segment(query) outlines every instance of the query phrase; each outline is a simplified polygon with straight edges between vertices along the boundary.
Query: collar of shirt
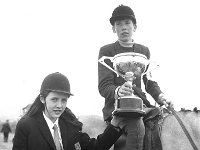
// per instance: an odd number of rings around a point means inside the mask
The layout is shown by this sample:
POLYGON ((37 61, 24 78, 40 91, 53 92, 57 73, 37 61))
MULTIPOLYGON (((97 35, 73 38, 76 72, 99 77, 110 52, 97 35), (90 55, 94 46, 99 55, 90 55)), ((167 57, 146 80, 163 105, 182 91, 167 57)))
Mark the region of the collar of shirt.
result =
POLYGON ((44 118, 45 119, 50 130, 51 134, 54 140, 54 129, 53 128, 54 124, 56 124, 58 128, 59 138, 62 148, 63 147, 61 135, 60 128, 58 123, 58 119, 53 123, 45 114, 43 110, 43 114, 44 118))
POLYGON ((120 45, 123 47, 132 47, 134 44, 134 40, 133 40, 130 42, 125 42, 118 40, 120 45))
POLYGON ((60 133, 60 129, 58 123, 58 119, 53 123, 45 114, 43 111, 44 120, 45 119, 47 124, 49 128, 53 138, 54 138, 54 129, 53 128, 54 124, 56 124, 58 128, 59 134, 60 139, 61 138, 60 133))

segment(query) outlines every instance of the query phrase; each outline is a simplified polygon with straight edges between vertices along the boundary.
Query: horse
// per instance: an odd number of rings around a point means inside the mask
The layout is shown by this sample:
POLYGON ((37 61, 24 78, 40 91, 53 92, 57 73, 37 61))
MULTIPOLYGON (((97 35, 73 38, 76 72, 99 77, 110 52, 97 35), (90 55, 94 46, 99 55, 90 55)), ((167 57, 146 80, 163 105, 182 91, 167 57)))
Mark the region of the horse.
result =
MULTIPOLYGON (((165 113, 162 113, 162 119, 159 120, 160 131, 159 136, 160 134, 161 147, 157 149, 162 150, 200 150, 200 110, 196 110, 198 109, 196 108, 193 110, 188 110, 182 109, 179 111, 175 112, 182 122, 188 133, 194 143, 196 147, 196 149, 193 148, 191 143, 177 119, 173 113, 169 114, 166 110, 165 113)), ((106 127, 106 125, 103 120, 104 119, 100 116, 82 116, 78 119, 83 122, 83 131, 88 133, 91 137, 96 137, 97 135, 102 133, 106 127)), ((110 149, 118 150, 120 149, 116 146, 110 149)), ((119 148, 125 150, 125 147, 124 148, 123 146, 119 148)))
MULTIPOLYGON (((163 121, 162 124, 161 132, 160 137, 162 145, 162 149, 165 150, 191 150, 195 149, 193 148, 191 143, 181 126, 177 119, 173 114, 168 114, 170 115, 165 116, 163 121)), ((195 108, 193 109, 195 110, 188 110, 182 109, 176 113, 179 117, 183 123, 183 124, 191 137, 198 150, 200 150, 200 111, 195 108)))

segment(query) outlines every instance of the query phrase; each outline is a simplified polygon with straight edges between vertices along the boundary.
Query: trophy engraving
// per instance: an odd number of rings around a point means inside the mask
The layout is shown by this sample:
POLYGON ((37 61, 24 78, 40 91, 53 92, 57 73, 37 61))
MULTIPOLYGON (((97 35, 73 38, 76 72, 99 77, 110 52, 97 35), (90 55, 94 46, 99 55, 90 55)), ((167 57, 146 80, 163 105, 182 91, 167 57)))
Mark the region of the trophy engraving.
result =
MULTIPOLYGON (((146 72, 147 74, 147 67, 150 63, 148 59, 147 59, 145 55, 133 52, 129 52, 131 53, 122 53, 118 54, 113 57, 104 56, 99 59, 99 62, 106 67, 112 71, 115 72, 117 76, 120 76, 124 78, 128 83, 132 85, 133 81, 137 78, 141 78, 146 72), (108 59, 113 63, 113 68, 111 67, 103 60, 108 59)), ((132 95, 120 97, 119 98, 115 100, 115 110, 113 111, 113 115, 124 116, 134 117, 143 116, 145 113, 143 109, 143 103, 142 99, 133 93, 132 94, 132 95)))

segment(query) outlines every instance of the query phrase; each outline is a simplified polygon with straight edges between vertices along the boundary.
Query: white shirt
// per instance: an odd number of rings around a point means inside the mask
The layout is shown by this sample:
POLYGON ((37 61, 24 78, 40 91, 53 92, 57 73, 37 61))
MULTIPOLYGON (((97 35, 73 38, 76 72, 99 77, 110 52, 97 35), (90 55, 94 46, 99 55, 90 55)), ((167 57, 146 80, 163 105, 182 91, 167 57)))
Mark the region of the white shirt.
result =
POLYGON ((45 115, 44 111, 43 114, 45 121, 46 121, 49 128, 52 136, 54 140, 54 129, 53 128, 55 123, 57 125, 58 129, 59 136, 59 140, 61 144, 62 148, 63 147, 62 142, 61 133, 60 132, 60 128, 58 124, 58 118, 54 123, 45 115))

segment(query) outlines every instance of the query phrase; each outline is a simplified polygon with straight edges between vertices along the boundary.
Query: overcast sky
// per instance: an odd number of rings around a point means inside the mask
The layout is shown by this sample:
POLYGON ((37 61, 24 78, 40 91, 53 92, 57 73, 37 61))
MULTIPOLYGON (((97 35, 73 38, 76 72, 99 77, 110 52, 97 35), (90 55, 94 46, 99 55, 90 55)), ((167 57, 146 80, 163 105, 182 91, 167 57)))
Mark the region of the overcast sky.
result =
POLYGON ((103 0, 99 1, 91 0, 76 0, 70 1, 62 0, 36 0, 32 1, 28 0, 2 0, 0 3, 0 49, 1 53, 0 58, 0 89, 1 93, 0 106, 0 118, 4 117, 10 119, 16 118, 21 114, 21 109, 28 104, 33 102, 39 92, 41 84, 45 76, 54 72, 60 72, 64 74, 69 78, 71 85, 71 91, 75 96, 69 99, 68 106, 78 115, 93 114, 102 115, 101 110, 105 101, 98 93, 97 73, 98 55, 100 47, 116 41, 118 37, 112 32, 109 20, 113 10, 120 4, 128 5, 134 10, 138 25, 134 38, 135 42, 148 46, 151 52, 151 60, 157 62, 160 66, 157 70, 153 71, 153 77, 159 84, 164 93, 173 101, 177 110, 182 107, 191 109, 197 105, 200 109, 199 96, 200 73, 199 68, 200 60, 199 55, 200 47, 199 43, 200 35, 200 12, 198 0, 151 0, 103 0))

